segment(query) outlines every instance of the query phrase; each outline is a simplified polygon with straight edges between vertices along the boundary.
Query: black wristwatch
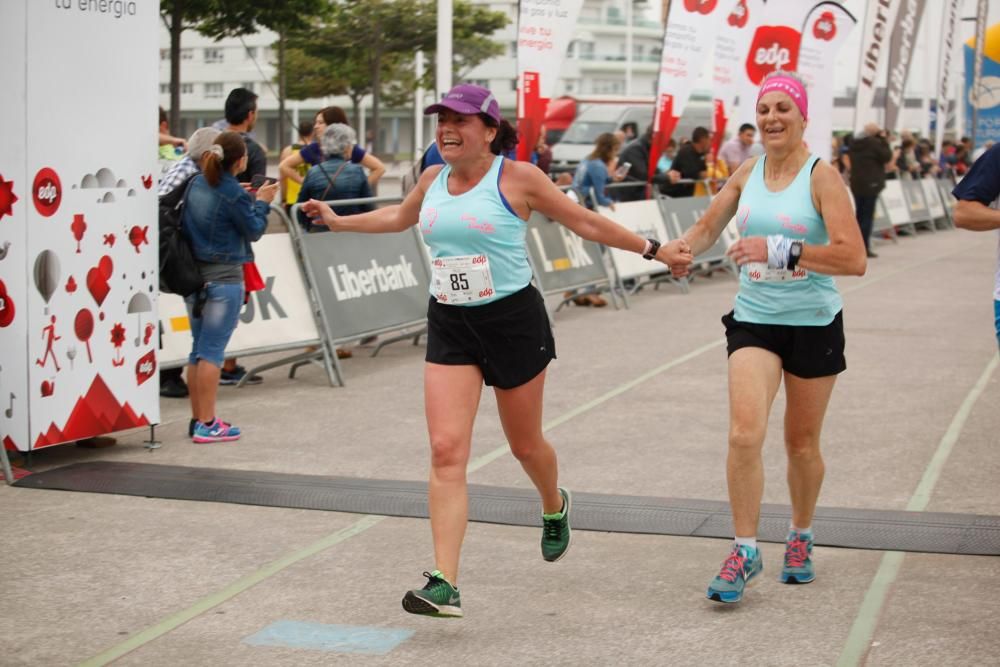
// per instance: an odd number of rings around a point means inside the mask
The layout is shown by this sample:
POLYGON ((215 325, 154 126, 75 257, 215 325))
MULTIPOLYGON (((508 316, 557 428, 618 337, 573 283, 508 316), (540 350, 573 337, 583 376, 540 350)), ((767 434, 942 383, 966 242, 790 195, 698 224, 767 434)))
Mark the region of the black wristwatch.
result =
POLYGON ((643 258, 647 260, 653 260, 661 246, 661 243, 655 239, 647 238, 647 241, 651 244, 648 252, 642 255, 643 258))
POLYGON ((794 241, 790 244, 789 253, 789 258, 787 264, 787 269, 794 271, 801 257, 803 247, 803 243, 800 241, 794 241))

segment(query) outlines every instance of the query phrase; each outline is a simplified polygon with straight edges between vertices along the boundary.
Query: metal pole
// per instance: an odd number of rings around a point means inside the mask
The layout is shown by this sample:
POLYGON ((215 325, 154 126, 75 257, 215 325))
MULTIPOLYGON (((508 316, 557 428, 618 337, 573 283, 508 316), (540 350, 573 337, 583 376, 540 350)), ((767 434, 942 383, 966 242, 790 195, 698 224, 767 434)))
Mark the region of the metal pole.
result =
MULTIPOLYGON (((972 153, 975 154, 979 105, 980 99, 979 90, 981 85, 983 52, 985 44, 985 35, 988 10, 988 0, 978 0, 976 18, 974 67, 971 97, 972 105, 972 124, 971 133, 972 153)), ((974 159, 971 154, 968 159, 974 159)))
POLYGON ((452 67, 453 53, 452 49, 453 35, 452 31, 453 9, 452 0, 438 0, 437 7, 437 49, 436 80, 437 100, 441 100, 451 87, 453 74, 452 67))
MULTIPOLYGON (((415 159, 423 150, 424 146, 424 132, 423 111, 424 91, 419 82, 414 97, 414 139, 413 154, 415 159)), ((423 51, 418 51, 415 58, 415 75, 418 81, 424 76, 425 70, 425 61, 423 51)))

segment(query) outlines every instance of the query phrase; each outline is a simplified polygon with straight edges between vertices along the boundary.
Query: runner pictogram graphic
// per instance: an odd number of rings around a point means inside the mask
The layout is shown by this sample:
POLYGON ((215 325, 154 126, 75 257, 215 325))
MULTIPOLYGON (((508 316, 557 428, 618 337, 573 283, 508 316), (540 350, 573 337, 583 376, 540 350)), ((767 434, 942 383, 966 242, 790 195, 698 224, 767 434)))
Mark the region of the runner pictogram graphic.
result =
POLYGON ((52 315, 50 319, 51 324, 43 328, 42 334, 43 338, 47 338, 46 345, 46 351, 41 359, 36 360, 36 364, 41 367, 45 367, 48 357, 51 356, 57 372, 61 370, 58 364, 56 355, 53 348, 54 342, 62 338, 56 335, 55 328, 56 316, 52 315))

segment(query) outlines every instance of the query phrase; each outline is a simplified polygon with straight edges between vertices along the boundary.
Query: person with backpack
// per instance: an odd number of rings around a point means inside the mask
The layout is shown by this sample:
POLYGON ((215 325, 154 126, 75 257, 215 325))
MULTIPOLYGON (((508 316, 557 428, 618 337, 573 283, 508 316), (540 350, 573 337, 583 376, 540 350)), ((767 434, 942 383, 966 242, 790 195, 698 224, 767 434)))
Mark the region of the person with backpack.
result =
MULTIPOLYGON (((301 203, 314 199, 321 201, 331 201, 345 199, 369 198, 373 196, 369 183, 361 166, 350 161, 350 154, 357 141, 355 130, 344 124, 335 123, 328 126, 320 139, 321 147, 326 160, 310 168, 297 195, 297 201, 301 203)), ((337 206, 333 210, 340 215, 349 215, 373 210, 373 205, 369 203, 337 206)), ((307 217, 299 210, 298 220, 306 231, 329 231, 325 225, 312 225, 307 217)))
POLYGON ((205 284, 199 292, 185 297, 193 341, 188 367, 190 398, 195 421, 192 439, 198 444, 234 441, 241 437, 240 429, 219 419, 215 414, 216 398, 225 349, 236 326, 244 298, 243 264, 254 261, 250 243, 259 239, 264 233, 270 203, 276 195, 279 187, 276 182, 262 185, 255 193, 256 200, 242 187, 236 176, 247 169, 247 145, 238 132, 226 131, 221 134, 204 156, 201 174, 195 176, 186 192, 182 220, 182 227, 205 284))

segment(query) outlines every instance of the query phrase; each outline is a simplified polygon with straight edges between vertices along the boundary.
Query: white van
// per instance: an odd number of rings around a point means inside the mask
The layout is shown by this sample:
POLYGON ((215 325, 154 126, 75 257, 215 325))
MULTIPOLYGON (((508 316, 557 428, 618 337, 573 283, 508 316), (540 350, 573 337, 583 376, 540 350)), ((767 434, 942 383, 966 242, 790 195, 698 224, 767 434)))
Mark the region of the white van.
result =
MULTIPOLYGON (((617 130, 626 122, 636 122, 640 136, 652 123, 654 107, 651 97, 648 103, 601 103, 589 104, 582 107, 557 144, 552 147, 553 158, 551 168, 553 172, 568 171, 593 151, 596 138, 603 133, 617 130)), ((707 97, 692 97, 679 121, 673 136, 678 142, 683 138, 689 138, 693 129, 699 125, 712 129, 712 100, 707 97)))

